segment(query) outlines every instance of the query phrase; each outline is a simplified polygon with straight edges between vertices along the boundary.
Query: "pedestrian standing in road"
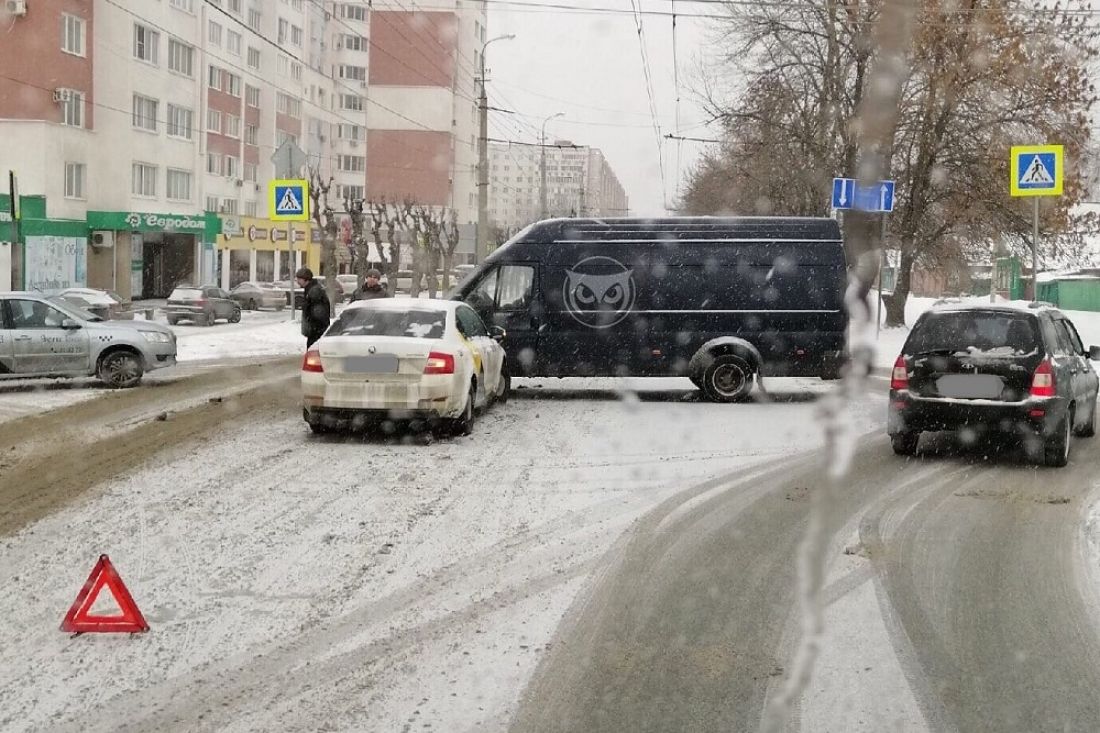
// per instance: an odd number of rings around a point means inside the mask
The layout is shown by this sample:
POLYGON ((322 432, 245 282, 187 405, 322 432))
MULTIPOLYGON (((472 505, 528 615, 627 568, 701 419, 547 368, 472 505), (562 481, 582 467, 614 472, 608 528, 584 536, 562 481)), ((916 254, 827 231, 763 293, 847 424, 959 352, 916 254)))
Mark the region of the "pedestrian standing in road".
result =
POLYGON ((353 296, 353 300, 370 300, 389 297, 388 289, 380 283, 381 273, 376 269, 371 269, 366 272, 365 284, 356 290, 353 296))
POLYGON ((320 339, 330 324, 331 311, 330 304, 325 288, 317 281, 309 268, 300 268, 296 274, 296 281, 303 290, 302 321, 302 334, 307 338, 307 349, 320 339))

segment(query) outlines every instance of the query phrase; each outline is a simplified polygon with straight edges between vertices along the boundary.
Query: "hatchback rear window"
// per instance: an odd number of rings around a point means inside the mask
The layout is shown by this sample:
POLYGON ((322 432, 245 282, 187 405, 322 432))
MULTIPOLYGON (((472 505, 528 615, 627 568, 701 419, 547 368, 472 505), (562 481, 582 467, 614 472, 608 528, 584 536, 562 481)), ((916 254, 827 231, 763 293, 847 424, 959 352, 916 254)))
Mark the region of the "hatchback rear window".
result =
POLYGON ((169 299, 174 300, 192 300, 201 299, 203 296, 202 290, 194 288, 176 288, 171 294, 169 299))
POLYGON ((446 314, 438 311, 424 310, 396 311, 365 308, 355 308, 344 311, 332 325, 326 335, 335 336, 381 336, 441 339, 445 333, 446 314))
POLYGON ((1033 353, 1039 351, 1039 336, 1034 318, 1022 314, 975 311, 961 312, 928 313, 918 323, 910 335, 904 352, 910 355, 936 352, 1011 356, 1033 353))

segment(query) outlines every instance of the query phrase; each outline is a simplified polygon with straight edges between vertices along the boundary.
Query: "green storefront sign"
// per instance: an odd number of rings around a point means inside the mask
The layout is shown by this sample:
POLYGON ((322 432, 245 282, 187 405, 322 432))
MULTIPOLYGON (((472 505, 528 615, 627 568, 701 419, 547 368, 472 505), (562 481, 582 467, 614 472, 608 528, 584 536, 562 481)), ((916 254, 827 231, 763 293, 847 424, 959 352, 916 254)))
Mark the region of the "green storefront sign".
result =
POLYGON ((172 232, 196 234, 202 236, 203 241, 213 241, 216 236, 221 233, 221 221, 218 216, 210 212, 200 215, 169 214, 140 212, 118 212, 88 211, 87 216, 88 229, 98 230, 153 232, 172 232))

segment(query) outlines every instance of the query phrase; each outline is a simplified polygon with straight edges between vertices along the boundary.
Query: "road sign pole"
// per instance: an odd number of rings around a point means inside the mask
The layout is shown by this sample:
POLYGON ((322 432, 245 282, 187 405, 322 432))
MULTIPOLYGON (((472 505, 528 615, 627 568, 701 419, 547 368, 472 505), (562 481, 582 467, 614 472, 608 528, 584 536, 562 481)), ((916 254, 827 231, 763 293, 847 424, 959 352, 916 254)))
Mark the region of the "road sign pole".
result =
POLYGON ((287 253, 288 261, 288 268, 290 276, 290 319, 293 323, 295 312, 295 286, 296 264, 294 260, 293 226, 293 222, 288 221, 287 225, 288 241, 287 253))
POLYGON ((1034 227, 1033 232, 1032 255, 1032 301, 1038 301, 1038 292, 1037 288, 1038 282, 1038 258, 1039 236, 1039 198, 1034 196, 1034 219, 1033 223, 1034 227))
POLYGON ((883 278, 886 250, 887 215, 884 211, 882 215, 881 224, 880 250, 878 281, 878 286, 877 290, 878 294, 876 329, 876 334, 880 333, 882 318, 882 312, 883 278))

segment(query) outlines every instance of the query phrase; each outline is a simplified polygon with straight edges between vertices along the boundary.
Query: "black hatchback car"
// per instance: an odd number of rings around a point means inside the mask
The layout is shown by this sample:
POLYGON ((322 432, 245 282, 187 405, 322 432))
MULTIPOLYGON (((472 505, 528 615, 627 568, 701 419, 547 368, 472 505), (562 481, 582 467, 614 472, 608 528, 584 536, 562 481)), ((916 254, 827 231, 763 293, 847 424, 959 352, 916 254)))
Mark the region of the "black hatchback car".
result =
POLYGON ((1042 303, 1027 306, 940 304, 922 315, 915 324, 892 370, 888 423, 893 450, 900 455, 914 455, 922 432, 985 429, 1022 435, 1038 460, 1050 466, 1064 466, 1068 462, 1071 435, 1092 436, 1095 432, 1098 378, 1089 360, 1100 361, 1100 347, 1085 348, 1073 324, 1061 311, 1042 303))

